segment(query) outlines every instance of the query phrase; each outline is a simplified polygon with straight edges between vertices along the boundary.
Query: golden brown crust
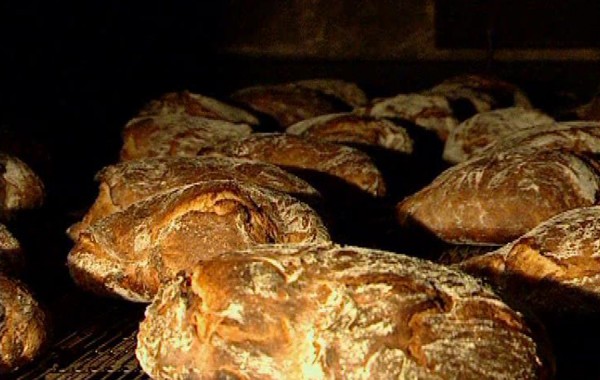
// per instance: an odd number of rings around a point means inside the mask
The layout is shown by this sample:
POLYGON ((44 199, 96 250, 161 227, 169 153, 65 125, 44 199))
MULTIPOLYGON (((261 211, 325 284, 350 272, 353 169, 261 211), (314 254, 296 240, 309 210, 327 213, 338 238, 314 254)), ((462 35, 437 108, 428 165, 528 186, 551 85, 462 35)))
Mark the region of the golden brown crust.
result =
POLYGON ((493 252, 467 260, 460 265, 462 269, 477 275, 482 275, 488 278, 512 297, 539 311, 554 312, 567 311, 600 311, 600 206, 592 206, 566 211, 544 222, 516 240, 493 252))
POLYGON ((286 127, 302 120, 321 115, 339 112, 346 110, 331 99, 320 92, 305 87, 283 84, 284 85, 260 86, 250 87, 237 91, 232 95, 232 99, 244 104, 257 111, 270 116, 274 118, 282 128, 286 127))
POLYGON ((225 141, 249 135, 252 131, 249 125, 232 123, 227 121, 217 120, 183 114, 159 114, 159 115, 136 117, 128 122, 123 132, 123 138, 124 144, 121 151, 121 161, 152 157, 177 156, 195 156, 199 149, 225 141))
POLYGON ((229 181, 211 181, 179 188, 134 204, 95 223, 80 234, 78 242, 69 254, 68 263, 72 276, 79 285, 97 293, 117 295, 131 300, 147 302, 154 296, 160 282, 171 277, 202 259, 207 259, 227 250, 247 248, 256 245, 278 242, 287 243, 303 243, 329 241, 329 236, 320 218, 310 207, 285 194, 252 185, 229 181))
POLYGON ((445 144, 444 149, 443 158, 447 161, 453 163, 462 162, 481 153, 481 151, 496 141, 511 137, 515 132, 536 126, 553 124, 554 120, 551 117, 537 110, 518 107, 510 107, 477 114, 463 122, 451 131, 445 144))
MULTIPOLYGON (((199 154, 222 155, 268 162, 285 168, 307 170, 331 176, 355 187, 374 196, 385 196, 385 185, 382 175, 367 155, 353 148, 313 140, 287 134, 254 134, 248 137, 229 142, 203 150, 199 154)), ((319 186, 307 180, 320 190, 319 186)))
POLYGON ((260 186, 290 194, 302 200, 316 202, 320 196, 318 192, 306 182, 273 165, 256 161, 224 157, 165 157, 128 161, 104 168, 96 177, 100 184, 99 194, 96 200, 81 222, 74 225, 68 231, 72 239, 76 240, 81 231, 97 221, 113 213, 123 210, 132 204, 159 194, 165 193, 179 187, 197 183, 215 180, 235 180, 260 186))
POLYGON ((45 346, 48 335, 48 328, 45 314, 26 288, 17 281, 0 274, 0 373, 10 372, 27 363, 31 362, 45 346))
POLYGON ((19 241, 13 236, 5 225, 0 224, 0 273, 4 273, 14 271, 18 271, 24 264, 24 259, 19 241))
POLYGON ((246 111, 222 102, 213 98, 187 91, 166 93, 159 98, 151 101, 143 107, 137 116, 149 116, 165 114, 187 114, 187 115, 227 121, 234 123, 240 123, 252 125, 256 125, 259 123, 256 117, 246 111))
POLYGON ((0 215, 5 216, 9 216, 17 211, 39 207, 43 203, 44 197, 44 185, 38 176, 23 162, 17 158, 6 154, 0 153, 0 215))
POLYGON ((410 154, 413 150, 413 142, 406 130, 388 120, 359 115, 351 113, 341 113, 337 114, 325 115, 305 120, 292 125, 286 129, 286 133, 292 134, 327 142, 343 144, 374 146, 399 152, 410 154))
POLYGON ((201 263, 164 286, 146 312, 146 319, 141 323, 136 354, 144 370, 156 379, 249 379, 253 378, 268 379, 483 379, 543 379, 552 377, 552 364, 534 340, 522 317, 474 279, 458 271, 403 255, 354 247, 315 245, 300 247, 278 246, 228 253, 201 263))
POLYGON ((360 114, 364 114, 379 118, 386 118, 401 119, 410 121, 416 125, 435 132, 441 140, 445 140, 452 129, 458 125, 458 121, 454 116, 453 112, 448 102, 443 96, 424 94, 416 94, 402 94, 387 98, 382 98, 374 99, 368 107, 356 111, 360 114))
POLYGON ((324 94, 335 97, 352 107, 357 107, 367 105, 368 99, 363 90, 358 87, 355 83, 347 82, 342 80, 332 79, 309 79, 295 82, 292 84, 294 85, 307 88, 324 93, 324 94))
POLYGON ((451 243, 476 244, 504 244, 518 237, 545 220, 561 212, 571 209, 595 204, 600 182, 597 174, 586 162, 567 152, 553 151, 530 153, 513 151, 491 156, 487 156, 473 159, 446 170, 424 189, 400 202, 397 207, 397 216, 401 224, 417 224, 432 232, 441 239, 451 243))

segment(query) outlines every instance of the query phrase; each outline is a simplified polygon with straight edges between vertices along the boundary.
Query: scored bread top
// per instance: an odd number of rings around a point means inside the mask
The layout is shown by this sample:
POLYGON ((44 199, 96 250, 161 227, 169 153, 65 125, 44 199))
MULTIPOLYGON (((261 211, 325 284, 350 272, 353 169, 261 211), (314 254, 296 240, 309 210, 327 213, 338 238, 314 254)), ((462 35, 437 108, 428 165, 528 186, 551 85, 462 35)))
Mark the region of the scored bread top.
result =
POLYGON ((72 277, 83 287, 101 294, 112 294, 136 301, 149 301, 156 292, 161 281, 169 278, 200 260, 209 258, 226 250, 247 248, 255 245, 279 242, 286 243, 304 243, 328 241, 329 235, 317 213, 308 206, 286 194, 249 184, 244 184, 234 181, 208 181, 175 189, 134 204, 120 212, 114 213, 96 222, 80 233, 77 243, 69 254, 68 261, 72 277))
POLYGON ((159 194, 168 192, 176 188, 192 184, 214 180, 236 180, 284 192, 292 195, 310 203, 318 201, 320 194, 306 182, 274 165, 262 162, 226 157, 162 157, 128 161, 107 167, 98 173, 96 178, 100 183, 99 193, 96 200, 81 222, 74 225, 68 231, 73 240, 76 240, 81 231, 97 221, 115 212, 123 210, 132 204, 159 194))
POLYGON ((136 354, 144 370, 156 379, 178 378, 279 379, 440 379, 455 378, 466 379, 551 378, 552 360, 536 342, 521 315, 511 309, 475 279, 458 271, 425 261, 398 254, 362 248, 330 245, 308 246, 273 246, 228 253, 202 263, 165 285, 147 310, 145 320, 141 323, 136 354))
POLYGON ((253 125, 257 125, 259 122, 257 118, 248 112, 213 98, 199 94, 192 93, 188 91, 172 92, 164 94, 157 99, 152 100, 141 109, 137 116, 149 116, 165 114, 184 114, 212 119, 228 121, 234 123, 240 123, 253 125))
POLYGON ((452 163, 456 163, 464 161, 478 154, 488 146, 498 140, 505 138, 509 138, 516 132, 535 126, 544 125, 548 126, 554 122, 552 118, 541 111, 519 107, 511 107, 477 114, 463 122, 451 131, 446 142, 444 147, 443 158, 452 163))
POLYGON ((289 169, 299 169, 317 172, 332 176, 374 196, 384 196, 386 191, 383 177, 368 155, 354 148, 318 141, 288 134, 275 134, 261 133, 225 143, 200 151, 200 154, 221 155, 244 158, 268 162, 289 169))
POLYGON ((302 121, 292 125, 286 129, 286 133, 307 137, 312 139, 334 143, 374 146, 410 154, 413 150, 413 142, 407 131, 403 128, 386 119, 379 119, 372 117, 359 115, 351 113, 339 113, 320 116, 302 121))
POLYGON ((451 243, 478 244, 504 244, 518 237, 545 220, 561 212, 571 209, 595 204, 600 183, 597 173, 587 162, 568 152, 554 151, 528 152, 511 151, 491 156, 485 156, 466 161, 446 170, 425 188, 397 204, 397 215, 401 224, 417 224, 432 232, 441 239, 451 243))
POLYGON ((249 135, 252 131, 251 127, 245 124, 240 124, 183 114, 160 114, 156 115, 137 117, 129 121, 123 130, 123 140, 124 144, 121 151, 121 161, 151 157, 176 156, 195 156, 199 149, 225 141, 249 135))
POLYGON ((45 193, 43 184, 40 178, 33 172, 29 166, 19 159, 8 154, 0 153, 0 215, 6 216, 18 210, 30 209, 38 207, 43 203, 45 193))
POLYGON ((337 79, 308 79, 306 80, 301 80, 293 83, 292 85, 308 88, 317 91, 321 92, 327 95, 333 96, 341 100, 345 103, 353 107, 363 106, 369 101, 363 90, 358 87, 355 83, 345 81, 337 79))

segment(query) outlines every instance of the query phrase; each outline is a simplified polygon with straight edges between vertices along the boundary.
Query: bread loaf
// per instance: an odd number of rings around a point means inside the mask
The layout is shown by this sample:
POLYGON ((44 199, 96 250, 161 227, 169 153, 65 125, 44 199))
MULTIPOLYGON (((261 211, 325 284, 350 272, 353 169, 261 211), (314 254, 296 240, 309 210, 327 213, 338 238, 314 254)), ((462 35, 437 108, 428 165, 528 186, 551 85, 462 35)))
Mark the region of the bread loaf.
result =
POLYGON ((525 93, 515 85, 491 76, 472 74, 467 75, 461 75, 449 78, 424 93, 442 95, 459 107, 468 106, 471 110, 469 117, 476 113, 489 111, 495 109, 516 106, 527 108, 532 108, 531 102, 525 93))
POLYGON ((32 209, 42 205, 44 197, 44 185, 38 176, 23 162, 17 158, 6 154, 0 153, 0 216, 5 218, 9 217, 19 210, 32 209))
POLYGON ((425 188, 400 202, 397 206, 397 215, 401 224, 418 225, 430 231, 444 241, 461 244, 504 244, 520 236, 538 224, 559 213, 574 208, 595 205, 600 182, 596 171, 583 160, 567 152, 555 151, 529 152, 510 151, 492 156, 485 156, 464 162, 445 171, 425 188))
POLYGON ((472 277, 439 265, 398 254, 353 247, 327 246, 310 246, 298 247, 274 246, 224 254, 216 258, 200 263, 164 286, 147 310, 145 319, 140 326, 136 354, 143 369, 154 379, 525 379, 546 379, 552 377, 553 364, 534 339, 522 316, 511 309, 472 277))
POLYGON ((476 275, 484 276, 502 289, 504 294, 543 313, 558 313, 562 311, 577 312, 600 312, 600 206, 592 206, 566 211, 542 223, 516 240, 493 252, 461 262, 461 268, 476 275))
POLYGON ((159 115, 136 117, 128 122, 123 132, 124 145, 121 151, 121 161, 151 157, 176 156, 195 156, 197 151, 204 147, 213 145, 224 141, 249 135, 252 131, 251 127, 245 124, 237 124, 226 121, 210 119, 182 114, 159 114, 159 115))
POLYGON ((354 107, 364 106, 368 101, 366 94, 354 83, 336 79, 308 79, 294 82, 293 85, 306 88, 320 92, 327 95, 332 96, 342 101, 348 105, 354 107))
POLYGON ((179 188, 134 204, 123 210, 98 221, 80 233, 78 241, 67 257, 71 274, 76 283, 89 290, 101 294, 117 295, 130 300, 146 302, 151 300, 158 288, 160 282, 171 277, 202 259, 207 259, 227 250, 247 248, 258 244, 277 243, 304 243, 328 241, 329 236, 320 218, 310 207, 285 194, 252 185, 229 181, 211 181, 179 188))
POLYGON ((258 119, 248 112, 215 99, 199 94, 191 93, 188 91, 166 93, 159 98, 151 101, 143 107, 137 116, 150 116, 170 114, 183 114, 187 115, 227 121, 234 123, 240 123, 254 125, 259 123, 258 119))
POLYGON ((327 142, 363 146, 376 146, 381 148, 393 150, 397 152, 411 154, 413 149, 413 142, 405 129, 396 125, 389 120, 381 119, 349 113, 340 113, 320 116, 302 121, 292 125, 286 129, 286 133, 292 134, 327 142))
POLYGON ((446 142, 444 148, 443 157, 447 162, 456 163, 464 161, 478 154, 488 146, 498 140, 505 138, 509 138, 516 132, 535 126, 552 124, 554 121, 551 117, 537 110, 518 107, 511 107, 477 114, 463 122, 451 131, 446 142))
POLYGON ((357 113, 364 114, 379 118, 387 118, 408 120, 418 126, 432 131, 436 133, 440 139, 445 140, 452 129, 456 127, 458 123, 448 102, 444 97, 436 95, 414 94, 402 94, 389 98, 378 98, 373 100, 370 105, 363 109, 357 110, 357 113))
POLYGON ((13 371, 30 362, 43 350, 48 338, 48 332, 47 319, 43 311, 27 289, 18 281, 12 279, 0 273, 0 373, 5 373, 13 371))
POLYGON ((273 165, 262 162, 224 157, 165 157, 128 161, 107 167, 97 174, 96 178, 100 183, 99 194, 96 200, 81 222, 74 225, 69 229, 69 235, 76 241, 81 231, 97 221, 113 213, 123 210, 132 204, 186 185, 215 180, 235 180, 254 184, 271 189, 288 193, 311 204, 318 201, 320 194, 306 182, 273 165))
POLYGON ((281 85, 261 86, 250 87, 235 92, 231 97, 236 101, 246 105, 254 110, 272 117, 279 125, 283 129, 299 121, 325 114, 349 111, 350 107, 318 91, 305 87, 286 84, 281 85))
POLYGON ((291 170, 314 186, 325 195, 328 188, 315 183, 313 173, 328 176, 374 196, 385 196, 385 184, 380 172, 367 155, 353 148, 308 139, 288 134, 254 134, 244 138, 228 142, 199 151, 201 155, 222 155, 268 162, 291 170))
POLYGON ((24 264, 24 259, 19 241, 14 237, 5 225, 0 224, 0 273, 4 273, 16 271, 18 272, 24 264))

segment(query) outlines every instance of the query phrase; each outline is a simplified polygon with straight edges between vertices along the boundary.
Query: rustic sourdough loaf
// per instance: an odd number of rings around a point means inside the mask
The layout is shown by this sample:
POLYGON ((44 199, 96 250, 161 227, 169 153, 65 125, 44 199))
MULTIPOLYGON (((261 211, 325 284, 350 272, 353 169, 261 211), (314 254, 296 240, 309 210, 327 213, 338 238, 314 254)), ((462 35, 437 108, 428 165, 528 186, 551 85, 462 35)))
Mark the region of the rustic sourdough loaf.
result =
POLYGON ((515 132, 523 130, 530 127, 542 125, 549 127, 554 121, 551 117, 537 110, 518 107, 510 107, 481 113, 477 114, 463 122, 451 131, 445 143, 443 157, 447 161, 453 163, 461 162, 479 154, 484 149, 498 140, 505 138, 510 138, 515 132))
POLYGON ((227 250, 247 248, 259 244, 278 243, 304 243, 328 241, 329 236, 320 218, 310 207, 288 195, 252 185, 229 181, 210 181, 179 188, 134 204, 120 212, 114 213, 98 221, 80 233, 78 241, 69 254, 68 263, 71 274, 76 283, 91 291, 102 294, 116 295, 130 300, 146 302, 151 300, 158 288, 160 282, 191 266, 201 259, 208 259, 227 250))
POLYGON ((123 146, 121 152, 121 161, 151 157, 174 156, 195 156, 197 151, 201 148, 232 139, 248 136, 252 131, 251 127, 245 124, 238 124, 227 121, 211 119, 183 114, 158 114, 154 115, 137 117, 129 121, 123 131, 123 146))
POLYGON ((584 160, 570 153, 559 151, 521 152, 515 150, 473 159, 454 166, 441 174, 428 186, 397 204, 397 217, 402 225, 417 225, 429 231, 446 242, 462 244, 504 244, 520 236, 538 224, 559 213, 574 208, 594 205, 597 199, 600 180, 594 168, 584 160))
POLYGON ((534 338, 521 315, 510 308, 472 277, 446 267, 398 254, 361 248, 322 245, 318 246, 275 246, 225 254, 197 265, 164 286, 146 311, 146 317, 140 326, 136 353, 143 369, 154 379, 516 379, 544 379, 552 377, 552 360, 534 338))
POLYGON ((42 205, 44 198, 44 185, 38 176, 22 161, 15 157, 0 152, 0 216, 6 218, 11 216, 20 210, 33 209, 42 205))
POLYGON ((271 189, 288 193, 310 204, 318 204, 320 195, 317 191, 306 182, 275 166, 267 163, 226 157, 162 157, 128 161, 106 167, 95 176, 100 183, 98 197, 81 222, 70 227, 68 232, 72 239, 76 240, 81 231, 97 221, 113 213, 123 210, 132 204, 159 194, 168 192, 182 186, 214 180, 236 180, 242 182, 247 182, 271 189))
POLYGON ((291 83, 294 85, 311 89, 336 98, 353 107, 357 107, 365 105, 369 100, 363 90, 354 83, 336 79, 308 79, 291 83))
POLYGON ((403 128, 386 119, 382 119, 350 113, 339 113, 320 116, 299 122, 288 127, 285 133, 311 138, 316 140, 353 146, 372 146, 409 154, 413 152, 413 142, 407 131, 403 128))

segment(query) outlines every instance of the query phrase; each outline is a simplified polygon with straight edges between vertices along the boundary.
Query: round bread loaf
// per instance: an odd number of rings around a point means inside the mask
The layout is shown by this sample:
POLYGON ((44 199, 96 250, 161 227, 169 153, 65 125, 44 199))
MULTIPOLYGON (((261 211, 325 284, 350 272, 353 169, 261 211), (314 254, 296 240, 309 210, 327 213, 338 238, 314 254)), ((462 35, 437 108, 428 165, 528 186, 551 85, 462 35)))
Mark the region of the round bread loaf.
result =
POLYGON ((5 225, 0 224, 0 273, 4 273, 16 271, 18 272, 24 265, 24 259, 19 241, 13 236, 5 225))
POLYGON ((327 191, 327 186, 320 186, 311 174, 319 174, 327 176, 342 182, 374 196, 384 196, 386 191, 383 177, 368 155, 352 148, 318 141, 288 134, 268 134, 256 134, 240 139, 228 142, 202 150, 199 154, 222 155, 268 162, 290 170, 313 185, 325 195, 327 191))
POLYGON ((0 152, 0 216, 8 217, 20 210, 31 209, 41 206, 44 199, 44 185, 38 176, 23 162, 17 158, 0 152))
POLYGON ((466 113, 469 117, 476 113, 489 111, 495 109, 516 106, 527 108, 532 108, 531 102, 525 93, 515 85, 491 76, 472 74, 456 76, 445 80, 424 93, 442 95, 455 104, 455 106, 463 108, 465 107, 470 108, 470 112, 466 113))
POLYGON ((406 130, 390 121, 385 119, 381 119, 349 113, 340 113, 320 116, 302 121, 292 125, 286 129, 286 133, 333 143, 368 146, 376 146, 381 148, 388 149, 403 153, 412 153, 413 147, 413 142, 406 130))
POLYGON ((233 181, 210 181, 179 188, 133 204, 127 208, 98 221, 80 233, 78 241, 67 257, 71 275, 77 284, 99 294, 117 295, 130 300, 145 302, 150 301, 157 291, 160 282, 191 266, 201 259, 208 259, 222 252, 234 249, 242 249, 261 244, 278 243, 306 243, 328 241, 329 236, 319 216, 307 205, 285 194, 248 184, 244 184, 233 181))
POLYGON ((332 96, 342 101, 348 105, 354 107, 365 106, 369 100, 363 90, 358 87, 355 83, 348 82, 336 79, 308 79, 294 82, 293 85, 306 88, 317 91, 327 95, 332 96))
POLYGON ((464 270, 476 275, 484 276, 500 288, 504 294, 542 313, 558 313, 562 311, 579 312, 600 312, 600 206, 579 208, 562 213, 542 223, 516 240, 493 252, 466 260, 459 266, 464 270))
POLYGON ((463 122, 451 131, 445 143, 443 157, 447 162, 456 163, 464 161, 481 153, 481 151, 491 144, 498 140, 505 138, 510 138, 515 132, 539 125, 548 125, 554 122, 551 117, 537 110, 518 107, 511 107, 477 114, 463 122))
POLYGON ((448 102, 443 96, 420 94, 401 94, 394 97, 388 98, 380 98, 374 99, 370 105, 363 109, 356 110, 358 114, 364 114, 379 118, 403 119, 411 122, 418 126, 432 131, 436 133, 440 139, 445 140, 452 129, 458 125, 458 120, 454 117, 453 112, 448 102))
POLYGON ((349 111, 351 108, 331 97, 325 95, 321 92, 305 87, 286 84, 280 85, 258 86, 246 88, 235 92, 231 97, 236 101, 246 105, 259 112, 270 116, 283 128, 303 120, 325 114, 349 111))
POLYGON ((425 188, 400 202, 397 206, 397 216, 401 224, 418 225, 426 229, 444 241, 461 244, 504 244, 520 236, 540 223, 561 212, 575 208, 594 205, 597 197, 600 181, 594 168, 578 157, 567 152, 554 151, 528 152, 511 151, 495 155, 476 158, 457 165, 445 171, 425 188))
POLYGON ((248 112, 215 99, 204 95, 191 93, 188 91, 166 93, 159 98, 151 101, 143 107, 137 116, 150 116, 166 114, 184 114, 194 116, 227 121, 234 123, 240 123, 252 125, 256 125, 259 123, 258 119, 248 112))
POLYGON ((534 379, 551 378, 553 370, 552 360, 535 341, 523 318, 472 277, 446 267, 398 254, 361 248, 322 245, 298 247, 275 246, 225 254, 197 265, 164 286, 147 310, 145 319, 140 325, 136 355, 143 369, 154 379, 534 379))
POLYGON ((128 122, 123 132, 123 138, 124 144, 121 151, 121 161, 151 157, 174 156, 195 156, 197 151, 204 147, 213 145, 224 141, 249 135, 252 131, 251 127, 245 124, 237 124, 226 121, 210 119, 182 114, 159 114, 159 115, 136 117, 128 122))
POLYGON ((43 350, 48 338, 48 328, 45 314, 28 290, 19 282, 0 274, 0 373, 11 372, 32 361, 43 350))
POLYGON ((287 193, 310 204, 318 203, 320 194, 306 182, 276 166, 267 163, 226 157, 162 157, 128 161, 106 167, 95 176, 100 183, 98 197, 81 222, 70 227, 68 232, 72 239, 76 240, 81 231, 97 221, 113 213, 123 210, 132 204, 159 194, 165 193, 182 186, 214 180, 236 180, 287 193))

